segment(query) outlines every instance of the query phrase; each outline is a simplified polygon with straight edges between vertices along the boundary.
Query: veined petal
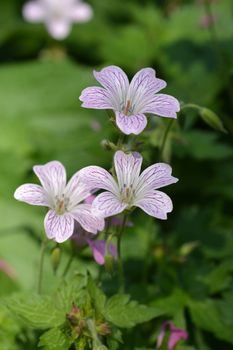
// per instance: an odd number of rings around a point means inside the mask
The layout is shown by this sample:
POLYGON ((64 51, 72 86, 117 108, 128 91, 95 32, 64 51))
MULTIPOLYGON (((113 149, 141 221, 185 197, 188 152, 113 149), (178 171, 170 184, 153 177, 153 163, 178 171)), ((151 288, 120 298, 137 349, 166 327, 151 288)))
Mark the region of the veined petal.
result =
POLYGON ((121 112, 115 112, 116 116, 116 123, 118 127, 123 133, 127 135, 131 134, 135 134, 137 135, 141 133, 145 128, 147 124, 147 119, 145 115, 144 114, 140 114, 130 115, 128 116, 121 112))
POLYGON ((165 186, 169 185, 178 181, 179 180, 171 175, 172 171, 172 170, 171 166, 165 163, 157 163, 152 165, 143 171, 140 176, 139 179, 137 186, 135 190, 135 197, 139 199, 143 197, 145 192, 146 193, 149 191, 164 187, 165 186))
POLYGON ((96 234, 98 232, 96 231, 101 231, 104 229, 105 223, 103 219, 103 218, 96 217, 96 215, 92 212, 91 207, 91 205, 87 204, 80 204, 80 205, 76 207, 74 211, 71 212, 72 217, 88 232, 96 234))
POLYGON ((158 94, 154 96, 154 98, 147 104, 146 104, 142 110, 142 112, 147 113, 153 113, 163 117, 177 118, 177 117, 176 113, 180 111, 180 105, 177 99, 172 96, 164 94, 158 94))
POLYGON ((35 173, 39 179, 43 187, 48 194, 49 195, 53 198, 57 195, 59 195, 63 193, 65 188, 66 182, 66 171, 64 167, 60 162, 56 161, 52 161, 50 162, 49 162, 44 165, 38 165, 33 167, 33 169, 35 173))
POLYGON ((117 151, 114 156, 114 165, 120 189, 132 188, 134 189, 136 183, 137 183, 139 176, 141 168, 142 161, 142 157, 139 153, 135 152, 128 154, 125 153, 121 151, 117 151))
POLYGON ((22 185, 18 188, 17 189, 14 194, 15 199, 19 200, 20 201, 25 202, 32 205, 45 206, 49 206, 49 203, 44 190, 41 186, 33 184, 26 184, 22 185))
POLYGON ((83 103, 82 102, 82 107, 88 108, 101 109, 112 109, 114 108, 114 104, 111 100, 111 96, 109 96, 109 92, 103 88, 99 87, 88 87, 83 90, 80 97, 79 98, 83 103))
POLYGON ((38 23, 43 21, 46 15, 45 10, 45 9, 42 4, 38 1, 28 1, 23 7, 23 15, 26 20, 30 22, 34 22, 38 23))
POLYGON ((65 195, 68 199, 69 197, 69 202, 68 207, 70 212, 76 205, 77 205, 90 195, 90 188, 84 183, 83 183, 81 179, 78 170, 72 177, 69 181, 66 187, 65 191, 65 195))
POLYGON ((119 191, 118 186, 116 182, 109 172, 102 168, 98 166, 89 166, 80 170, 79 173, 81 180, 88 186, 90 190, 95 189, 104 189, 110 191, 114 193, 119 193, 119 191))
POLYGON ((70 214, 66 213, 62 215, 57 215, 55 211, 51 210, 49 210, 45 218, 44 222, 45 230, 46 234, 49 239, 54 239, 56 242, 61 243, 65 241, 72 236, 74 229, 74 220, 70 214))
POLYGON ((92 213, 98 217, 106 218, 120 213, 127 207, 127 204, 120 202, 116 196, 113 193, 109 192, 103 192, 97 196, 93 202, 92 207, 92 213))
POLYGON ((128 92, 129 82, 127 76, 122 69, 118 67, 113 65, 105 68, 100 71, 101 72, 94 71, 94 75, 97 81, 99 81, 104 87, 108 92, 112 102, 115 110, 121 110, 125 104, 126 100, 127 90, 128 92))
POLYGON ((89 4, 83 3, 76 3, 71 7, 70 18, 71 20, 77 22, 86 22, 90 20, 92 18, 93 14, 92 8, 89 4))
POLYGON ((133 78, 129 86, 128 94, 127 96, 127 100, 130 101, 134 111, 137 113, 142 113, 144 112, 143 108, 145 105, 157 92, 166 87, 167 83, 163 80, 156 78, 154 69, 150 68, 144 68, 139 71, 133 78))
POLYGON ((61 40, 66 38, 69 34, 71 30, 71 21, 69 20, 64 17, 65 18, 51 18, 46 22, 46 26, 48 30, 52 37, 58 40, 61 40))
POLYGON ((166 194, 160 191, 153 191, 153 192, 146 194, 143 199, 136 200, 133 204, 138 207, 142 209, 143 211, 152 216, 160 219, 165 220, 167 219, 167 213, 171 212, 173 208, 172 202, 169 196, 166 194))

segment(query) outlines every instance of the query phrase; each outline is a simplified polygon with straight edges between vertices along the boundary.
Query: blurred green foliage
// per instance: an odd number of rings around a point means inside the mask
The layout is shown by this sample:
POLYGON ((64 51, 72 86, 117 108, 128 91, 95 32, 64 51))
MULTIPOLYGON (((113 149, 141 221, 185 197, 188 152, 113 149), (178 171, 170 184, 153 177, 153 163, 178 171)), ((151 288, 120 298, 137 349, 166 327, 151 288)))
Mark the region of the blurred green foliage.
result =
MULTIPOLYGON (((143 350, 154 349, 160 326, 164 319, 171 319, 179 327, 187 329, 190 335, 188 342, 177 346, 177 350, 231 350, 233 342, 233 279, 233 235, 232 202, 233 198, 232 133, 233 92, 232 83, 233 61, 233 5, 231 0, 213 1, 211 7, 216 19, 214 27, 205 28, 200 24, 206 10, 205 6, 198 1, 112 0, 89 0, 94 10, 94 19, 88 23, 73 26, 71 35, 62 42, 56 42, 49 37, 44 26, 26 23, 20 15, 24 0, 1 0, 0 5, 0 189, 0 258, 8 262, 16 270, 16 279, 12 280, 0 270, 0 295, 3 301, 0 305, 0 349, 7 350, 36 349, 42 328, 48 330, 40 339, 40 347, 51 350, 50 339, 60 339, 65 345, 61 349, 68 349, 71 344, 62 338, 58 325, 35 326, 36 332, 26 327, 22 321, 15 305, 21 305, 18 298, 14 304, 11 298, 21 297, 35 289, 41 239, 43 235, 43 209, 28 206, 13 199, 14 190, 22 183, 37 181, 32 171, 32 166, 56 159, 64 163, 70 175, 83 166, 94 164, 109 168, 112 155, 101 148, 101 140, 108 139, 115 141, 118 135, 109 122, 106 112, 82 109, 78 98, 83 88, 95 84, 91 70, 111 64, 120 65, 130 76, 143 67, 150 66, 156 69, 157 75, 169 82, 165 92, 175 95, 182 103, 183 107, 177 122, 173 123, 161 158, 172 164, 174 173, 181 181, 167 190, 174 202, 174 210, 167 222, 156 221, 138 212, 132 216, 134 227, 128 228, 123 238, 123 252, 125 272, 127 277, 127 291, 135 301, 160 310, 163 316, 132 329, 124 330, 122 350, 134 349, 143 350), (225 129, 226 134, 211 128, 198 108, 184 108, 190 103, 207 108, 215 112, 225 129)), ((148 129, 139 139, 142 144, 145 166, 158 161, 159 152, 168 121, 151 116, 148 129)), ((68 277, 78 271, 85 275, 88 270, 96 279, 99 271, 90 258, 89 253, 84 252, 82 256, 75 259, 68 277)), ((60 283, 53 274, 48 249, 43 291, 49 295, 60 283)), ((116 275, 111 276, 102 271, 103 289, 109 297, 116 292, 116 275)), ((60 277, 70 255, 70 247, 68 242, 62 246, 62 262, 57 270, 60 277)), ((116 333, 116 340, 109 343, 110 349, 117 349, 121 336, 116 333)), ((123 328, 121 320, 111 322, 123 328)), ((127 310, 122 302, 122 310, 116 318, 127 310)), ((62 320, 68 310, 62 310, 62 320)))

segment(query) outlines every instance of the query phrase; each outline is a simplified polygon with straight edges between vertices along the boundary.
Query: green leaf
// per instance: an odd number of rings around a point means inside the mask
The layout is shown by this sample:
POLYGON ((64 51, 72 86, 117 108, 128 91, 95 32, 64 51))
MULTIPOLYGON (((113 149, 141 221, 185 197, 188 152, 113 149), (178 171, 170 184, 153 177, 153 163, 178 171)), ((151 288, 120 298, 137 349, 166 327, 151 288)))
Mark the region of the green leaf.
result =
POLYGON ((197 326, 204 330, 212 332, 218 338, 229 342, 233 344, 232 325, 224 324, 224 320, 221 317, 221 313, 219 312, 218 305, 215 301, 209 299, 200 302, 192 300, 189 304, 192 319, 196 326, 197 326))
POLYGON ((103 313, 106 301, 106 297, 102 290, 97 287, 96 284, 93 279, 89 276, 87 287, 89 294, 94 302, 95 306, 95 308, 99 313, 103 313))
POLYGON ((201 108, 200 111, 200 115, 201 117, 206 123, 207 124, 214 129, 224 132, 226 132, 226 129, 225 129, 221 120, 216 113, 215 113, 211 110, 207 108, 201 108))
POLYGON ((72 343, 72 341, 58 328, 54 328, 44 333, 40 338, 39 344, 38 345, 39 347, 43 347, 44 350, 68 350, 70 347, 72 343))
POLYGON ((27 295, 23 296, 19 294, 8 299, 6 304, 10 310, 25 322, 27 326, 32 328, 39 329, 45 329, 58 326, 62 324, 65 320, 65 313, 55 307, 52 302, 51 297, 43 297, 36 295, 27 295))
POLYGON ((146 322, 154 318, 159 316, 164 313, 160 309, 153 307, 148 307, 144 305, 140 305, 134 301, 130 301, 130 296, 126 295, 117 294, 110 298, 107 303, 104 315, 108 321, 114 324, 119 327, 126 328, 130 328, 138 324, 146 322))

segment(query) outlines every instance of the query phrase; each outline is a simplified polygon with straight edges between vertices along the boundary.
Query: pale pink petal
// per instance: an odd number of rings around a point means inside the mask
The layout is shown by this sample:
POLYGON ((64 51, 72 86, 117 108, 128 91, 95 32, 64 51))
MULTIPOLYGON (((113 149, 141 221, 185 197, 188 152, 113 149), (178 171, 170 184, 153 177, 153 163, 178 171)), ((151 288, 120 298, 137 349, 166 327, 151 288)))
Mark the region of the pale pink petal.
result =
POLYGON ((57 195, 61 195, 64 191, 66 183, 66 172, 64 167, 60 162, 56 161, 53 161, 49 162, 44 165, 37 165, 32 168, 39 179, 42 185, 48 194, 49 194, 53 197, 57 195))
POLYGON ((118 214, 122 212, 127 206, 127 204, 125 203, 120 202, 116 196, 110 192, 103 192, 97 196, 93 202, 92 207, 92 213, 98 217, 100 217, 104 218, 118 214))
POLYGON ((25 202, 32 205, 45 206, 49 206, 48 200, 44 190, 41 186, 33 184, 25 184, 23 185, 22 185, 18 188, 17 189, 14 194, 14 198, 20 201, 25 202))
POLYGON ((166 87, 166 81, 156 78, 154 69, 150 68, 144 68, 139 71, 133 78, 130 84, 128 93, 127 98, 131 103, 131 104, 138 113, 144 113, 143 108, 145 105, 157 92, 166 87))
POLYGON ((65 241, 71 237, 73 233, 74 229, 74 220, 70 214, 69 213, 65 213, 62 215, 57 215, 55 211, 51 210, 50 209, 46 215, 44 222, 45 230, 46 234, 49 239, 54 239, 56 242, 61 243, 65 241))
POLYGON ((176 328, 177 327, 171 326, 170 331, 171 329, 171 334, 168 341, 168 350, 174 350, 177 344, 180 340, 187 340, 188 338, 188 334, 185 330, 176 328))
POLYGON ((154 191, 152 192, 147 194, 141 199, 136 199, 134 203, 132 204, 140 208, 144 211, 149 215, 163 220, 167 219, 167 213, 171 212, 173 208, 172 202, 169 196, 166 194, 160 191, 154 191))
POLYGON ((125 113, 119 112, 115 112, 116 116, 116 123, 118 127, 123 133, 127 135, 131 134, 135 134, 137 135, 141 133, 145 128, 147 124, 147 119, 145 115, 144 114, 128 115, 123 114, 125 113))
POLYGON ((88 239, 87 241, 92 251, 95 261, 100 265, 104 265, 105 263, 105 257, 107 253, 111 254, 113 258, 117 259, 117 251, 116 247, 112 244, 106 244, 108 243, 104 240, 90 240, 88 239))
POLYGON ((48 30, 52 37, 58 40, 61 40, 66 38, 69 34, 71 30, 71 22, 65 18, 60 18, 54 19, 56 18, 49 18, 51 19, 47 20, 46 26, 48 30))
POLYGON ((117 151, 114 156, 114 165, 116 172, 117 177, 120 188, 134 188, 139 176, 141 168, 142 161, 142 157, 138 152, 134 152, 129 154, 127 154, 121 151, 117 151))
POLYGON ((153 113, 163 117, 177 118, 177 117, 176 113, 180 111, 180 105, 177 99, 172 96, 164 94, 158 94, 154 96, 153 100, 150 101, 150 103, 146 104, 142 111, 142 112, 147 113, 153 113))
POLYGON ((78 170, 72 177, 69 181, 66 187, 65 192, 65 196, 70 199, 69 200, 69 210, 71 210, 77 205, 90 195, 90 189, 87 185, 83 183, 80 176, 80 172, 78 170))
POLYGON ((99 81, 104 87, 108 92, 115 110, 121 110, 125 104, 126 102, 126 97, 129 85, 129 83, 128 79, 126 75, 122 69, 116 66, 109 66, 99 71, 101 72, 94 71, 94 75, 97 81, 99 81))
POLYGON ((79 174, 81 179, 85 183, 89 186, 90 190, 97 189, 103 189, 108 190, 114 193, 118 193, 118 187, 115 181, 108 171, 98 166, 89 166, 80 170, 79 174))
POLYGON ((105 223, 103 219, 98 217, 93 213, 91 209, 91 205, 87 204, 81 204, 76 207, 74 211, 71 212, 72 217, 88 232, 95 234, 99 231, 101 231, 104 229, 105 223))
POLYGON ((85 22, 89 21, 92 17, 93 16, 93 12, 91 6, 87 4, 83 3, 80 2, 80 3, 74 5, 71 9, 70 15, 70 19, 75 22, 85 22))
POLYGON ((94 200, 96 197, 97 196, 91 195, 87 197, 84 201, 85 204, 92 204, 94 200))
POLYGON ((17 279, 16 278, 16 272, 14 268, 9 265, 6 261, 2 260, 0 260, 0 271, 4 272, 7 276, 13 280, 17 279))
POLYGON ((30 1, 24 5, 23 10, 23 15, 26 20, 30 22, 34 22, 38 23, 43 21, 46 15, 45 10, 41 3, 38 1, 30 1))
POLYGON ((82 102, 82 107, 88 108, 101 109, 112 109, 114 108, 114 104, 112 102, 111 96, 108 91, 103 88, 99 87, 88 87, 83 90, 80 97, 79 98, 83 103, 82 102))
POLYGON ((179 180, 171 175, 172 171, 172 169, 170 165, 163 163, 157 163, 153 165, 152 165, 143 171, 139 178, 139 181, 135 190, 135 196, 138 198, 142 196, 146 192, 160 188, 169 185, 178 181, 179 180))

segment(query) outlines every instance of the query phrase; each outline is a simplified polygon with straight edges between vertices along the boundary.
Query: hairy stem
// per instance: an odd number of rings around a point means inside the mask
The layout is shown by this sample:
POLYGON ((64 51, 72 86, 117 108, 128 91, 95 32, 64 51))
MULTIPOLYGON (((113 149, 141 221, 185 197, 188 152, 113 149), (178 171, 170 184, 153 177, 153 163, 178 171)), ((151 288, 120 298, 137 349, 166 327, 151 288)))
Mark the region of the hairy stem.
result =
POLYGON ((38 294, 41 294, 42 288, 43 272, 44 260, 46 247, 47 245, 47 240, 43 240, 41 244, 41 250, 39 266, 38 284, 38 294))
POLYGON ((166 143, 169 132, 173 124, 174 120, 175 119, 171 119, 168 124, 165 130, 163 138, 161 145, 159 154, 159 158, 160 160, 162 159, 164 150, 166 143))
POLYGON ((122 258, 121 253, 121 243, 122 237, 125 227, 127 219, 127 215, 125 212, 123 219, 123 221, 117 236, 117 242, 118 260, 118 273, 119 291, 120 293, 124 293, 125 287, 124 273, 123 266, 122 258))

